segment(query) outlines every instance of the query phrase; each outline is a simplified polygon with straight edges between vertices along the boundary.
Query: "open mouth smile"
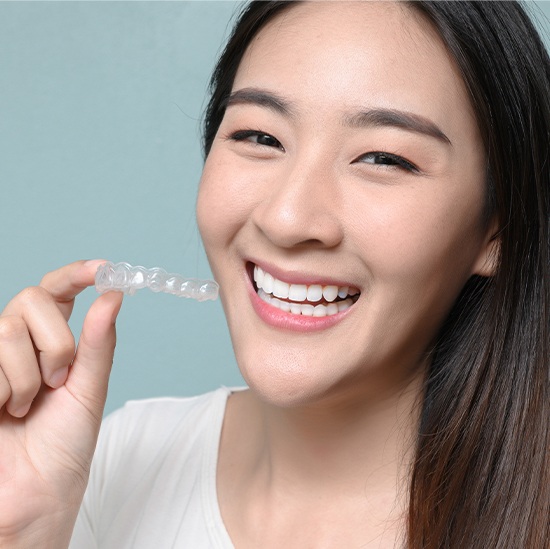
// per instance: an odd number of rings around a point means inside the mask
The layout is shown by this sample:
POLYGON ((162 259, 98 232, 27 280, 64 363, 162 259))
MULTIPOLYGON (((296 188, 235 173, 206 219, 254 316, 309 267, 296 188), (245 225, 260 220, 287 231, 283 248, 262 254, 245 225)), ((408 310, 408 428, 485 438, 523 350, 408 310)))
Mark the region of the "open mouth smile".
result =
POLYGON ((293 284, 278 279, 254 264, 253 273, 254 287, 260 299, 272 306, 292 315, 299 315, 313 317, 321 317, 332 316, 344 311, 352 306, 357 300, 360 294, 359 290, 352 286, 344 286, 313 284, 293 284))

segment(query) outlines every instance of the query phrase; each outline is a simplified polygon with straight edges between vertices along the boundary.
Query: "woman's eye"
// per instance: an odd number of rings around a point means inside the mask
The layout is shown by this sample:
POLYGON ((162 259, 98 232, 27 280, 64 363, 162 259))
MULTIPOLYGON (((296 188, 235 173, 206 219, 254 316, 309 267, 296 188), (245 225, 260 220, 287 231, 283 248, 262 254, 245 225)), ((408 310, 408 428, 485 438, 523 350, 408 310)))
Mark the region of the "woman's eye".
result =
POLYGON ((419 169, 413 164, 402 157, 390 153, 382 152, 369 152, 357 158, 354 162, 359 162, 368 164, 388 166, 395 166, 411 172, 419 173, 419 169))
POLYGON ((280 141, 271 135, 260 131, 254 130, 244 130, 233 133, 230 138, 235 141, 247 141, 256 144, 269 147, 277 148, 284 152, 284 148, 280 142, 280 141))

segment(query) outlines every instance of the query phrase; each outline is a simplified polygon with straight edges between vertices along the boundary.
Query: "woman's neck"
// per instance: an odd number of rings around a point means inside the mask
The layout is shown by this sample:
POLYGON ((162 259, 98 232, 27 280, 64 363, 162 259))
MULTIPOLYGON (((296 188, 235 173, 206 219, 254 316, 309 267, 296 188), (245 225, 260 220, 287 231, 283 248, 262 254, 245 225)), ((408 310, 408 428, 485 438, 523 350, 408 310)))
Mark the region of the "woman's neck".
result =
POLYGON ((300 483, 306 490, 326 490, 330 493, 336 487, 340 494, 346 484, 350 490, 364 491, 358 480, 368 481, 370 485, 379 484, 389 477, 396 479, 409 464, 417 430, 417 416, 414 412, 416 395, 412 390, 383 401, 374 403, 356 403, 343 406, 320 406, 296 409, 283 409, 260 403, 258 409, 262 411, 261 420, 261 429, 258 434, 257 460, 269 469, 270 482, 276 484, 284 478, 287 482, 300 483))
POLYGON ((419 417, 418 400, 421 380, 417 380, 398 393, 376 401, 349 399, 329 404, 325 402, 301 408, 282 408, 263 402, 251 391, 235 394, 229 400, 221 443, 218 473, 218 493, 223 516, 228 528, 242 519, 249 522, 243 529, 254 531, 252 524, 261 523, 265 529, 271 521, 274 532, 280 532, 300 508, 302 520, 306 520, 303 509, 315 516, 321 532, 323 521, 317 520, 324 515, 330 518, 330 523, 341 522, 341 531, 345 530, 346 522, 368 524, 369 520, 388 529, 390 521, 400 521, 407 502, 408 476, 414 453, 419 417))

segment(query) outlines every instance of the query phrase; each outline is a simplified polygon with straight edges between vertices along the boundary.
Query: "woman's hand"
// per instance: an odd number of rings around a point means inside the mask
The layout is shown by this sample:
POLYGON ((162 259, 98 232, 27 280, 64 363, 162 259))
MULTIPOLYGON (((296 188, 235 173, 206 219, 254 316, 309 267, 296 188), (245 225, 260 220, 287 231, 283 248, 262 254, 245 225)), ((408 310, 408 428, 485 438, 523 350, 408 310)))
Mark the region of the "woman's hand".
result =
POLYGON ((67 323, 73 308, 75 296, 94 283, 95 272, 102 260, 74 263, 47 274, 38 287, 27 288, 10 301, 0 316, 0 548, 36 547, 60 549, 68 544, 88 478, 89 469, 101 421, 115 346, 115 320, 122 302, 122 294, 112 292, 98 297, 87 313, 75 355, 75 342, 67 323))

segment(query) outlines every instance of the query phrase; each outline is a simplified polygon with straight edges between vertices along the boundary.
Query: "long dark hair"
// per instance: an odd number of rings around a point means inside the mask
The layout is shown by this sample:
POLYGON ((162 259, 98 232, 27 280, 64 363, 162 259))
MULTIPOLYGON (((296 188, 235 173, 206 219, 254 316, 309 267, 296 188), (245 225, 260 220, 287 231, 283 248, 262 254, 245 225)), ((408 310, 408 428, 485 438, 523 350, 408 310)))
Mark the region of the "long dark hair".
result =
MULTIPOLYGON (((416 549, 500 548, 543 549, 550 538, 550 180, 550 58, 522 5, 514 1, 472 2, 413 1, 408 5, 433 24, 462 72, 484 142, 487 161, 487 195, 486 218, 499 220, 497 270, 491 278, 472 277, 467 283, 440 332, 426 380, 415 461, 411 473, 406 546, 416 549)), ((242 11, 211 80, 211 98, 206 111, 203 138, 206 157, 224 114, 224 101, 231 89, 238 66, 250 40, 266 23, 294 3, 261 1, 248 4, 242 11)))

